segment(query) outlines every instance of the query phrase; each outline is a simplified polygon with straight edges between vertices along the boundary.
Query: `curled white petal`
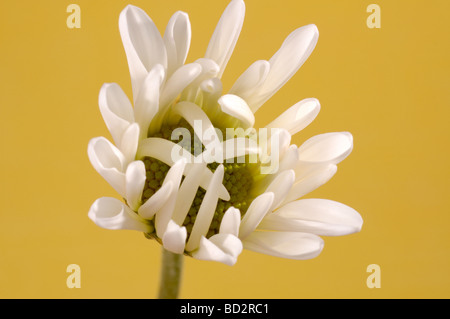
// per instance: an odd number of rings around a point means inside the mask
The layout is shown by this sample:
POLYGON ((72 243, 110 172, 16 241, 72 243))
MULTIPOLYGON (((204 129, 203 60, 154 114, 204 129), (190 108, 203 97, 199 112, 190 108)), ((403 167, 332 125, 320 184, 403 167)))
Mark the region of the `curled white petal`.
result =
POLYGON ((239 209, 233 208, 235 207, 229 207, 222 218, 219 231, 220 234, 229 234, 233 235, 237 237, 239 234, 239 230, 241 219, 241 215, 239 209))
POLYGON ((184 251, 185 244, 187 236, 187 232, 185 227, 181 227, 172 220, 170 220, 167 227, 162 239, 163 247, 167 250, 173 253, 178 254, 182 254, 184 251))
POLYGON ((212 36, 205 54, 205 57, 213 60, 219 65, 220 69, 218 77, 220 78, 233 51, 242 28, 245 14, 245 5, 243 0, 232 0, 225 10, 220 19, 212 36))
POLYGON ((124 156, 126 163, 129 163, 135 159, 136 154, 139 142, 140 128, 138 123, 133 123, 125 130, 122 136, 120 143, 118 146, 120 150, 124 156))
POLYGON ((192 256, 197 259, 203 260, 214 261, 220 262, 231 266, 235 264, 239 255, 242 251, 243 246, 241 240, 235 236, 230 234, 218 234, 206 239, 205 237, 201 237, 198 249, 192 253, 192 256))
POLYGON ((134 210, 136 211, 139 207, 146 179, 146 172, 144 163, 141 161, 134 161, 128 165, 126 172, 126 197, 128 205, 134 210))
POLYGON ((250 235, 257 227, 260 222, 269 211, 271 207, 274 200, 274 194, 270 192, 262 194, 253 200, 248 209, 241 222, 239 232, 239 238, 244 239, 250 235))
POLYGON ((148 199, 144 204, 139 207, 138 213, 142 218, 147 219, 151 219, 164 205, 168 199, 171 195, 174 187, 172 182, 168 181, 161 186, 161 188, 157 190, 155 194, 148 199))
POLYGON ((257 252, 283 258, 302 260, 314 258, 318 256, 321 252, 324 244, 322 239, 314 234, 294 232, 275 232, 255 231, 243 241, 244 248, 257 252))
POLYGON ((152 227, 143 219, 141 218, 126 205, 117 199, 109 197, 103 197, 96 200, 91 207, 88 216, 95 224, 103 228, 114 230, 120 229, 135 230, 145 232, 150 232, 152 227))
POLYGON ((167 71, 169 77, 173 72, 184 64, 189 50, 191 39, 191 27, 188 15, 185 12, 177 11, 173 15, 169 21, 165 31, 163 39, 165 44, 168 62, 167 71))
POLYGON ((226 94, 219 98, 218 102, 221 107, 222 112, 227 114, 237 119, 240 123, 239 127, 248 128, 253 126, 255 122, 255 117, 253 113, 245 101, 240 97, 236 95, 230 94, 226 94))
POLYGON ((305 162, 324 163, 337 164, 346 158, 351 152, 353 148, 353 139, 351 134, 347 132, 338 132, 336 133, 328 133, 317 135, 309 139, 300 146, 298 150, 299 154, 299 161, 305 162))
POLYGON ((104 137, 98 137, 90 140, 88 147, 88 156, 92 165, 101 176, 122 196, 125 197, 125 158, 118 148, 116 147, 104 137))
POLYGON ((122 135, 129 125, 134 122, 134 115, 132 106, 128 98, 118 84, 114 83, 105 83, 100 90, 99 97, 99 101, 98 101, 100 110, 106 125, 116 145, 120 144, 122 135))
POLYGON ((184 89, 180 97, 180 101, 188 101, 195 102, 200 86, 202 82, 209 79, 216 78, 220 70, 219 66, 217 64, 214 60, 205 58, 200 58, 193 62, 201 66, 201 71, 199 75, 184 89))
POLYGON ((141 9, 132 5, 128 5, 121 13, 119 17, 119 29, 126 54, 130 71, 134 99, 136 100, 140 87, 148 73, 156 64, 161 64, 166 70, 167 66, 167 56, 165 46, 162 38, 157 28, 149 16, 141 9))
POLYGON ((199 77, 195 83, 195 85, 197 85, 207 79, 213 78, 217 77, 220 70, 220 68, 218 64, 213 59, 205 58, 199 58, 194 62, 201 65, 202 69, 201 76, 199 76, 199 77))
POLYGON ((340 236, 354 233, 360 231, 363 223, 363 221, 359 213, 352 208, 341 203, 330 200, 322 199, 304 199, 289 203, 281 207, 275 212, 267 216, 260 224, 260 228, 272 230, 306 232, 326 236, 340 236))
POLYGON ((280 127, 284 128, 292 135, 293 135, 302 130, 312 122, 318 114, 320 110, 320 104, 318 100, 314 98, 309 98, 301 101, 292 106, 265 127, 270 128, 275 128, 280 127))

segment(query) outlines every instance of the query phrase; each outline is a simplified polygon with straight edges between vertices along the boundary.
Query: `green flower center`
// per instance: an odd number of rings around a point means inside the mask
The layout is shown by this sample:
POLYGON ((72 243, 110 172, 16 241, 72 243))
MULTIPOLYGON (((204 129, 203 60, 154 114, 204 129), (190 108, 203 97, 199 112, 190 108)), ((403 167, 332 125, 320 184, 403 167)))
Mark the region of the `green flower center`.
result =
MULTIPOLYGON (((232 163, 222 163, 224 166, 224 173, 223 184, 227 190, 230 196, 230 200, 226 201, 219 199, 215 210, 213 219, 206 237, 208 238, 218 233, 222 219, 227 209, 233 206, 241 211, 241 219, 244 215, 253 199, 251 192, 254 181, 254 172, 259 166, 254 163, 238 163, 236 157, 232 163)), ((162 185, 166 175, 170 167, 166 164, 154 158, 146 157, 143 159, 146 170, 146 180, 141 203, 145 203, 151 196, 155 194, 162 185)), ((153 135, 150 137, 158 137, 170 140, 173 130, 180 127, 188 129, 191 135, 191 141, 183 141, 179 144, 193 154, 200 154, 204 148, 198 137, 194 133, 192 128, 185 120, 181 120, 178 124, 170 126, 163 126, 160 132, 153 135)), ((203 188, 199 187, 188 213, 183 223, 187 230, 189 236, 206 192, 203 188)), ((220 164, 214 162, 206 165, 213 173, 220 164)), ((155 237, 156 233, 151 235, 155 237)))

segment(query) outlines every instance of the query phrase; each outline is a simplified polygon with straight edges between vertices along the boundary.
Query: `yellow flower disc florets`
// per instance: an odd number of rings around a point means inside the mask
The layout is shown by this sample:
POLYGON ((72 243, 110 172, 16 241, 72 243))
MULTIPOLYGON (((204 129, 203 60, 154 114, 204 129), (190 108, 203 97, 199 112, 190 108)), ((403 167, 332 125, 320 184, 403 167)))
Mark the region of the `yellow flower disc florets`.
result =
MULTIPOLYGON (((224 177, 222 181, 230 196, 230 200, 226 201, 219 199, 215 210, 213 219, 206 237, 208 238, 219 232, 220 224, 224 214, 228 208, 233 207, 239 209, 242 218, 246 212, 253 198, 251 194, 251 190, 254 183, 254 172, 257 168, 257 164, 244 162, 245 163, 237 163, 236 157, 232 163, 223 163, 224 167, 224 177)), ((170 167, 166 164, 154 158, 146 157, 143 159, 146 170, 146 180, 141 202, 144 203, 162 186, 166 175, 170 167)), ((190 142, 184 140, 179 144, 193 154, 199 154, 204 148, 197 136, 195 135, 191 126, 186 121, 182 120, 177 124, 170 126, 163 126, 160 132, 153 135, 150 137, 158 137, 170 140, 173 129, 182 127, 189 130, 192 138, 190 142)), ((183 223, 187 230, 188 236, 191 232, 204 197, 206 192, 203 188, 199 187, 188 213, 183 223)), ((211 163, 206 166, 213 172, 219 165, 219 163, 211 163)), ((151 235, 156 236, 156 234, 151 235)))

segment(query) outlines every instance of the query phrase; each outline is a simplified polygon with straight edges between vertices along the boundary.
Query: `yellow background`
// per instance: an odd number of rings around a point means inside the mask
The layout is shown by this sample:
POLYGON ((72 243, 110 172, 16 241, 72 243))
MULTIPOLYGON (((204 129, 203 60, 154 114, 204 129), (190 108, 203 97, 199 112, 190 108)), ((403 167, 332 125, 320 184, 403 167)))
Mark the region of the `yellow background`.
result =
MULTIPOLYGON (((310 58, 290 82, 257 113, 257 125, 263 125, 300 99, 314 96, 321 101, 322 109, 315 122, 292 139, 298 145, 315 134, 336 131, 350 131, 354 137, 354 151, 339 167, 338 173, 330 182, 307 196, 337 200, 355 208, 365 218, 362 232, 350 236, 325 238, 325 249, 318 258, 306 261, 287 260, 244 251, 234 267, 186 258, 181 298, 450 298, 450 291, 449 130, 450 101, 449 60, 450 0, 298 1, 248 0, 246 16, 242 33, 224 76, 225 87, 229 88, 240 73, 256 59, 269 59, 290 32, 304 24, 315 23, 320 31, 319 42, 310 58), (368 5, 374 2, 381 6, 381 29, 369 29, 366 24, 368 5), (381 268, 381 289, 368 289, 366 266, 377 263, 381 268)), ((81 8, 81 29, 69 29, 66 25, 68 1, 9 1, 0 4, 0 128, 1 132, 0 183, 0 298, 155 298, 160 267, 160 246, 137 232, 103 230, 88 219, 87 212, 95 199, 102 196, 118 196, 91 166, 87 157, 87 143, 91 137, 109 135, 99 112, 97 102, 99 89, 104 82, 118 82, 131 97, 128 68, 118 29, 118 16, 128 1, 76 0, 81 8), (81 266, 81 289, 68 289, 66 266, 73 263, 81 266)), ((189 13, 193 33, 189 61, 202 57, 214 28, 228 1, 188 0, 164 1, 132 1, 148 13, 162 33, 171 15, 178 9, 189 13)))

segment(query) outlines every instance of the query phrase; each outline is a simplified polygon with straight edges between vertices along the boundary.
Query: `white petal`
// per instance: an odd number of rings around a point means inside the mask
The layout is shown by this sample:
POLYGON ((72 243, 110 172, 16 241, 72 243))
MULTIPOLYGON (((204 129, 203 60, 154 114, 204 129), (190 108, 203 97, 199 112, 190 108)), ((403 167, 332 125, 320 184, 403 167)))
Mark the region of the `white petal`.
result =
POLYGON ((167 81, 164 87, 163 91, 161 95, 161 107, 165 108, 171 104, 184 89, 198 77, 202 70, 201 64, 196 63, 192 63, 190 64, 184 65, 177 69, 167 81))
POLYGON ((270 63, 265 60, 259 60, 251 64, 249 68, 245 71, 242 74, 236 81, 228 93, 233 94, 239 96, 245 100, 247 100, 251 95, 265 80, 268 74, 270 67, 270 63))
POLYGON ((196 249, 199 245, 201 237, 206 235, 213 219, 215 210, 219 196, 219 185, 223 185, 222 184, 224 173, 224 169, 223 165, 219 165, 215 171, 207 189, 200 207, 193 227, 188 241, 186 247, 186 251, 192 251, 196 249))
POLYGON ((209 79, 216 78, 220 70, 219 66, 217 64, 214 60, 205 58, 199 58, 194 63, 201 65, 201 71, 199 75, 184 89, 180 97, 180 101, 188 101, 195 102, 200 85, 204 81, 209 79))
POLYGON ((265 193, 255 198, 250 205, 240 224, 239 238, 244 239, 252 233, 257 227, 260 222, 263 218, 269 211, 271 207, 274 200, 274 194, 270 192, 269 193, 265 193))
POLYGON ((210 170, 206 167, 206 163, 198 163, 193 165, 190 171, 187 173, 179 190, 173 215, 172 217, 173 221, 179 225, 182 225, 188 213, 200 185, 201 177, 205 174, 206 170, 210 170))
POLYGON ((309 98, 301 101, 292 106, 273 121, 266 126, 268 128, 285 128, 292 135, 293 135, 300 131, 310 124, 315 118, 318 114, 320 110, 320 104, 318 100, 314 98, 309 98))
POLYGON ((168 180, 168 182, 163 184, 160 189, 157 190, 155 194, 148 199, 143 205, 138 208, 138 213, 142 218, 147 219, 151 219, 164 205, 168 199, 171 195, 174 187, 172 182, 168 180))
POLYGON ((200 64, 202 68, 201 76, 199 76, 198 81, 197 79, 196 85, 204 80, 217 77, 220 70, 220 68, 218 64, 213 59, 203 58, 198 58, 194 63, 200 64))
POLYGON ((235 207, 229 207, 222 218, 219 231, 220 234, 229 234, 233 235, 237 237, 239 234, 239 230, 241 219, 241 215, 239 209, 233 208, 235 207))
POLYGON ((164 69, 160 64, 156 64, 150 71, 145 78, 138 95, 136 99, 135 108, 135 113, 136 121, 138 122, 141 129, 140 138, 142 139, 147 137, 148 130, 151 122, 159 110, 160 89, 164 76, 164 69))
POLYGON ((217 234, 209 238, 209 240, 219 247, 226 253, 234 257, 238 257, 242 250, 243 249, 241 240, 238 237, 231 234, 217 234))
POLYGON ((266 101, 282 87, 297 71, 307 59, 312 52, 317 42, 319 33, 317 27, 314 25, 307 25, 293 31, 285 40, 280 48, 269 61, 270 65, 270 70, 265 81, 260 88, 250 104, 253 112, 255 112, 266 101))
POLYGON ((134 98, 136 99, 141 85, 144 81, 147 74, 156 64, 161 64, 166 70, 167 66, 167 56, 165 46, 162 38, 156 26, 147 14, 139 8, 129 4, 121 13, 119 19, 119 28, 122 40, 128 61, 131 77, 133 93, 134 98))
POLYGON ((221 111, 241 121, 239 127, 246 128, 253 127, 255 121, 255 117, 253 113, 247 104, 243 99, 236 95, 230 94, 226 94, 219 98, 218 102, 221 107, 221 111))
POLYGON ((294 232, 268 232, 258 231, 253 233, 243 241, 244 248, 257 252, 274 256, 279 257, 300 260, 308 259, 317 257, 323 249, 323 240, 319 237, 313 234, 294 232))
POLYGON ((124 172, 125 168, 125 159, 122 153, 111 143, 103 137, 98 137, 90 140, 88 147, 88 156, 92 165, 101 176, 122 196, 125 197, 125 176, 124 172))
POLYGON ((198 250, 194 251, 192 254, 193 257, 197 259, 204 260, 221 262, 231 266, 235 264, 239 255, 242 251, 242 242, 236 236, 229 234, 217 234, 207 239, 204 237, 201 238, 198 250))
POLYGON ((191 38, 191 27, 188 15, 185 12, 177 11, 170 19, 166 28, 163 39, 166 47, 168 63, 167 73, 169 77, 175 70, 183 65, 186 59, 189 50, 191 38))
POLYGON ((337 133, 328 133, 317 135, 309 139, 299 147, 299 160, 306 162, 325 163, 337 164, 347 157, 351 153, 353 146, 353 139, 351 134, 347 132, 339 132, 337 133))
POLYGON ((134 115, 132 106, 128 98, 119 85, 112 83, 105 83, 102 87, 99 94, 99 107, 106 125, 107 126, 116 145, 120 143, 123 133, 130 124, 134 122, 134 115))
POLYGON ((222 82, 217 78, 213 78, 202 81, 200 85, 201 102, 199 102, 199 106, 201 106, 203 110, 208 116, 211 122, 215 123, 220 122, 225 114, 221 113, 219 105, 218 106, 217 102, 220 97, 222 93, 223 87, 222 82))
POLYGON ((270 211, 274 210, 285 198, 288 194, 295 180, 295 174, 293 170, 287 170, 278 174, 274 180, 271 183, 266 190, 266 192, 272 192, 274 195, 274 199, 272 205, 269 210, 270 211))
POLYGON ((157 213, 155 219, 155 226, 158 237, 162 238, 166 230, 168 224, 172 217, 178 191, 186 164, 186 163, 182 158, 172 166, 167 173, 163 183, 172 182, 173 186, 173 190, 168 199, 161 209, 157 213))
MULTIPOLYGON (((200 177, 200 186, 205 189, 207 190, 211 184, 211 179, 212 181, 214 174, 208 169, 203 172, 203 173, 200 177)), ((229 201, 230 199, 230 195, 225 187, 221 182, 220 184, 215 186, 218 193, 219 198, 225 201, 229 201)), ((190 171, 190 170, 194 164, 190 164, 189 166, 188 164, 187 170, 190 171)))
POLYGON ((307 175, 301 179, 296 181, 290 190, 283 203, 287 203, 297 199, 311 192, 329 181, 333 177, 337 170, 337 166, 333 164, 327 164, 316 169, 312 171, 307 175))
POLYGON ((144 163, 141 161, 134 161, 128 165, 126 172, 126 197, 128 205, 134 210, 136 211, 139 207, 146 179, 146 172, 144 163))
POLYGON ((223 13, 216 27, 208 46, 205 56, 205 58, 209 58, 217 62, 220 67, 219 78, 220 78, 233 51, 239 36, 243 24, 245 13, 245 3, 241 0, 232 0, 223 13))
POLYGON ((217 78, 211 78, 202 81, 200 85, 200 89, 202 93, 202 107, 211 119, 211 117, 208 112, 208 108, 212 108, 216 113, 218 109, 217 102, 221 95, 223 88, 222 82, 217 78))
POLYGON ((146 156, 155 158, 170 166, 180 159, 185 159, 187 163, 191 163, 194 161, 191 153, 178 144, 175 144, 174 142, 161 138, 148 138, 141 141, 138 149, 137 156, 138 159, 141 159, 146 156))
POLYGON ((143 232, 150 232, 152 227, 141 218, 122 202, 114 198, 107 197, 103 197, 96 200, 91 207, 88 215, 91 220, 100 227, 112 230, 122 229, 142 231, 143 232))
POLYGON ((167 250, 173 253, 178 254, 182 254, 184 251, 185 244, 187 236, 187 232, 185 227, 181 227, 172 220, 170 220, 162 239, 163 247, 167 250))
POLYGON ((133 123, 125 130, 122 136, 120 143, 118 146, 120 150, 124 156, 126 163, 129 163, 135 159, 139 141, 140 128, 138 123, 133 123))
POLYGON ((182 116, 191 126, 194 130, 194 132, 206 149, 220 144, 220 140, 217 134, 213 125, 208 117, 204 111, 195 104, 190 102, 178 102, 173 108, 173 112, 182 116))
POLYGON ((341 203, 330 200, 322 199, 304 199, 289 203, 281 207, 275 212, 269 215, 261 222, 260 227, 266 229, 284 231, 292 231, 313 233, 317 235, 330 236, 340 236, 354 233, 360 231, 363 223, 363 221, 359 213, 353 209, 341 203))

